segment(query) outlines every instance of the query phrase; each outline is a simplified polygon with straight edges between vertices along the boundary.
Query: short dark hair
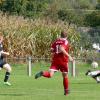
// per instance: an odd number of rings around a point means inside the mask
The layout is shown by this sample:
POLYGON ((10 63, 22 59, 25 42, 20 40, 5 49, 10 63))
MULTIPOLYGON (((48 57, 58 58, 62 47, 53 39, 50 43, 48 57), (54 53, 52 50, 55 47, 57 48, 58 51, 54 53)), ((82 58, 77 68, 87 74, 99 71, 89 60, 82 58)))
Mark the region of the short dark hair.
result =
POLYGON ((67 36, 67 32, 63 31, 61 31, 61 38, 66 38, 67 36))

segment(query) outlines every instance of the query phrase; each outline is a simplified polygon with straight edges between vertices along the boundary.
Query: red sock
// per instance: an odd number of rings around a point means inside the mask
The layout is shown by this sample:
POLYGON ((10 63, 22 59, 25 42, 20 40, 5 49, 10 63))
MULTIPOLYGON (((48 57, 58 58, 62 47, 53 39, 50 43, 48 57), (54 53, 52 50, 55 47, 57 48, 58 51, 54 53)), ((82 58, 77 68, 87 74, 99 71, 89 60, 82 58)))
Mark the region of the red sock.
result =
POLYGON ((63 83, 65 94, 68 94, 68 78, 63 78, 63 83))
POLYGON ((50 78, 51 76, 50 77, 50 72, 46 71, 44 71, 43 74, 44 77, 50 78))

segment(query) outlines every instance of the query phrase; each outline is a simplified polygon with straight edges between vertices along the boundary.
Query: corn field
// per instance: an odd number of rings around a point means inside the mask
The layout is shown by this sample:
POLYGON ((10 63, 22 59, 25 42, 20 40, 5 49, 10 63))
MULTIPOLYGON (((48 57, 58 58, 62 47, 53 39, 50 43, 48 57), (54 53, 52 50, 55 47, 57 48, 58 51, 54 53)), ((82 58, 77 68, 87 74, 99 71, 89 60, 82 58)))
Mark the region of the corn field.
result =
POLYGON ((34 20, 30 19, 25 19, 21 16, 10 16, 0 13, 0 31, 4 36, 4 50, 10 52, 10 56, 13 57, 24 57, 28 56, 43 57, 49 57, 50 55, 50 45, 53 40, 58 37, 59 37, 59 34, 63 29, 68 30, 68 36, 68 38, 72 46, 73 47, 77 48, 79 46, 79 42, 80 36, 75 30, 73 26, 70 26, 69 29, 68 28, 68 24, 64 22, 60 21, 56 22, 56 23, 52 21, 49 19, 38 19, 34 20))

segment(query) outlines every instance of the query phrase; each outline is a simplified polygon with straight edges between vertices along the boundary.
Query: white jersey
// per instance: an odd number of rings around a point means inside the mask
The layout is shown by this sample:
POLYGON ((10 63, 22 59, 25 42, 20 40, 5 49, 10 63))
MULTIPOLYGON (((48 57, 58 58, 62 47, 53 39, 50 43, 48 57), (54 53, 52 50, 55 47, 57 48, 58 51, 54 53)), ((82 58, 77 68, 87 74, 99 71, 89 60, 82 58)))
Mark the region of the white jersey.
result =
POLYGON ((96 71, 93 71, 88 73, 88 75, 93 76, 94 76, 98 74, 100 74, 100 70, 96 71))

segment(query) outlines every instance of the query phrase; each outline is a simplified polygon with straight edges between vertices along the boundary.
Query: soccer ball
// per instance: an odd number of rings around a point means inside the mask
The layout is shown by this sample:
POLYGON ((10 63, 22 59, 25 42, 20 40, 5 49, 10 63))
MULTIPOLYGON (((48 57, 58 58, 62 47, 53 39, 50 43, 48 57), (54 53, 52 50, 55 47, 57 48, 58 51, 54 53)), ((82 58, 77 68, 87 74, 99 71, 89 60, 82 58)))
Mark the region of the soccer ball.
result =
POLYGON ((93 68, 98 68, 98 63, 95 61, 93 61, 91 65, 93 68))

